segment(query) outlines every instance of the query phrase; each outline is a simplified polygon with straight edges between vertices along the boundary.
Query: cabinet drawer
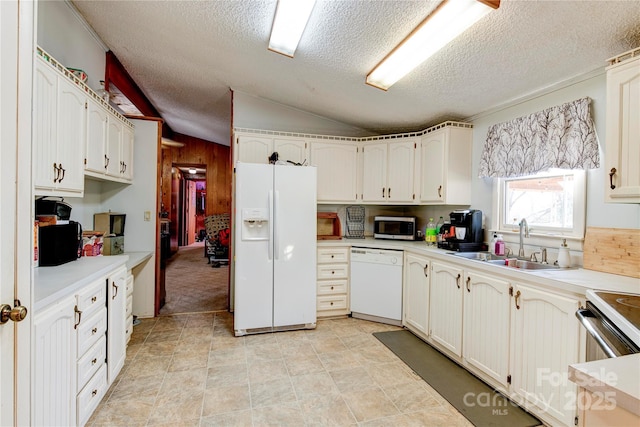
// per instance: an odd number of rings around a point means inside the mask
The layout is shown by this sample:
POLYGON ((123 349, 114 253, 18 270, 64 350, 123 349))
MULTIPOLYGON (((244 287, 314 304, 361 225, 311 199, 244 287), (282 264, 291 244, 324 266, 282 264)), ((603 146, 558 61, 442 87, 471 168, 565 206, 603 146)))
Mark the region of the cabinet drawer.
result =
POLYGON ((85 425, 88 420, 104 396, 108 387, 107 380, 107 375, 106 364, 103 364, 98 371, 78 394, 77 397, 77 415, 78 425, 85 425))
POLYGON ((349 248, 345 247, 343 248, 318 248, 317 253, 317 263, 321 264, 328 263, 348 262, 349 256, 349 248))
POLYGON ((77 353, 80 357, 101 338, 105 336, 106 328, 106 309, 104 306, 98 313, 88 318, 84 319, 84 313, 80 323, 77 329, 77 353))
POLYGON ((317 298, 317 311, 332 310, 347 310, 347 295, 336 295, 334 296, 321 296, 317 298))
POLYGON ((348 264, 327 264, 323 265, 317 265, 317 280, 330 279, 344 279, 348 278, 348 264))
POLYGON ((105 307, 106 303, 106 283, 105 279, 101 279, 87 286, 78 293, 78 299, 77 304, 78 308, 82 313, 83 318, 90 316, 101 307, 105 307))
POLYGON ((90 379, 106 361, 106 339, 103 335, 94 346, 89 349, 77 362, 77 390, 81 390, 90 379))
POLYGON ((340 279, 338 280, 330 280, 322 281, 318 282, 317 293, 319 295, 326 295, 347 294, 347 279, 340 279))
POLYGON ((128 317, 132 315, 132 296, 128 296, 126 302, 126 312, 125 317, 128 317))
POLYGON ((129 296, 133 294, 134 278, 135 277, 131 274, 129 274, 126 279, 126 295, 129 296))
POLYGON ((128 316, 125 322, 125 330, 126 342, 128 343, 132 334, 133 330, 133 316, 128 316))

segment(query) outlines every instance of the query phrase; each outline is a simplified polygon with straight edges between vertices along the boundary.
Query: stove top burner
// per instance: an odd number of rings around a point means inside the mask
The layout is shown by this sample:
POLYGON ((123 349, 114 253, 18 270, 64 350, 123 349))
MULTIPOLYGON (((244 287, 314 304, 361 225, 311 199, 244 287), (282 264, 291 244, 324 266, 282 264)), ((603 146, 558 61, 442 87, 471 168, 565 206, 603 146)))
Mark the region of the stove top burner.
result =
POLYGON ((594 292, 617 312, 626 319, 634 326, 638 329, 640 329, 640 295, 633 295, 599 291, 594 292))

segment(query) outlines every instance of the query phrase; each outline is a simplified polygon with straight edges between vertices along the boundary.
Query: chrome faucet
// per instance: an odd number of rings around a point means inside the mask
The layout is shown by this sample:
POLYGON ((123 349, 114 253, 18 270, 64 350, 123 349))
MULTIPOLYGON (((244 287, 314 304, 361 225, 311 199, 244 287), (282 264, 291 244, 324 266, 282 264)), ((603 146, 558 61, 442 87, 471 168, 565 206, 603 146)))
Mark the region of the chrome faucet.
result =
POLYGON ((518 225, 519 225, 519 249, 518 256, 519 258, 523 258, 525 257, 525 253, 524 249, 523 244, 524 237, 529 237, 529 227, 527 222, 525 218, 522 218, 522 219, 518 225))
POLYGON ((547 249, 545 248, 541 248, 541 263, 544 264, 548 264, 547 257, 547 249))

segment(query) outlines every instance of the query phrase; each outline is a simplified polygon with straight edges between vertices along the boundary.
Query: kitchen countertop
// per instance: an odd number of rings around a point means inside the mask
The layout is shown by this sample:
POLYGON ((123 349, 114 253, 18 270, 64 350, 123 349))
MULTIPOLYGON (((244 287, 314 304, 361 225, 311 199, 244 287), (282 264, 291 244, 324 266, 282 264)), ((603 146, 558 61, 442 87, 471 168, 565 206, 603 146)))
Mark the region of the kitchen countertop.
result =
POLYGON ((614 403, 618 406, 640 417, 640 354, 633 354, 616 358, 612 358, 571 365, 569 367, 569 379, 581 387, 595 393, 603 393, 604 398, 614 403))
POLYGON ((131 252, 120 255, 88 257, 82 257, 74 261, 57 266, 47 267, 35 267, 33 280, 34 284, 34 311, 39 310, 58 300, 74 293, 79 289, 115 269, 124 265, 128 270, 150 258, 154 252, 131 252))
POLYGON ((534 281, 537 285, 553 290, 559 290, 585 296, 587 290, 592 289, 623 292, 640 294, 640 279, 579 268, 540 270, 524 270, 477 261, 451 255, 453 251, 427 246, 423 241, 408 241, 386 240, 370 238, 360 239, 350 239, 344 238, 340 240, 317 240, 318 247, 327 246, 354 246, 385 249, 391 249, 407 251, 418 254, 422 254, 438 260, 454 263, 463 267, 476 269, 507 277, 513 280, 521 280, 534 281))

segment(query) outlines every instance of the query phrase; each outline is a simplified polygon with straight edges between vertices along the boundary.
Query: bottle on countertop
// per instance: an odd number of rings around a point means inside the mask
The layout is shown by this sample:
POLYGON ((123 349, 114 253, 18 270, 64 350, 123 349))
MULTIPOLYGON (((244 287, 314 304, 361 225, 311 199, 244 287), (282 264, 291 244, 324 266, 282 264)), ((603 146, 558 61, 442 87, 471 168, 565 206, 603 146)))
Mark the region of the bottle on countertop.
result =
POLYGON ((493 232, 493 237, 489 245, 489 249, 491 253, 495 255, 496 253, 496 247, 497 237, 497 233, 493 232))
POLYGON ((566 243, 566 239, 563 239, 563 240, 559 248, 559 250, 557 262, 558 266, 563 268, 570 267, 571 265, 571 258, 569 249, 567 244, 566 243))
POLYGON ((441 227, 444 225, 444 220, 443 216, 440 216, 438 221, 436 224, 436 234, 440 234, 441 227))
POLYGON ((433 218, 430 218, 428 223, 427 223, 425 236, 425 240, 428 246, 435 246, 436 244, 437 237, 436 236, 437 234, 436 225, 433 218))
POLYGON ((498 233, 496 241, 494 245, 494 249, 495 255, 500 256, 504 256, 505 254, 505 243, 503 239, 503 235, 498 233))

